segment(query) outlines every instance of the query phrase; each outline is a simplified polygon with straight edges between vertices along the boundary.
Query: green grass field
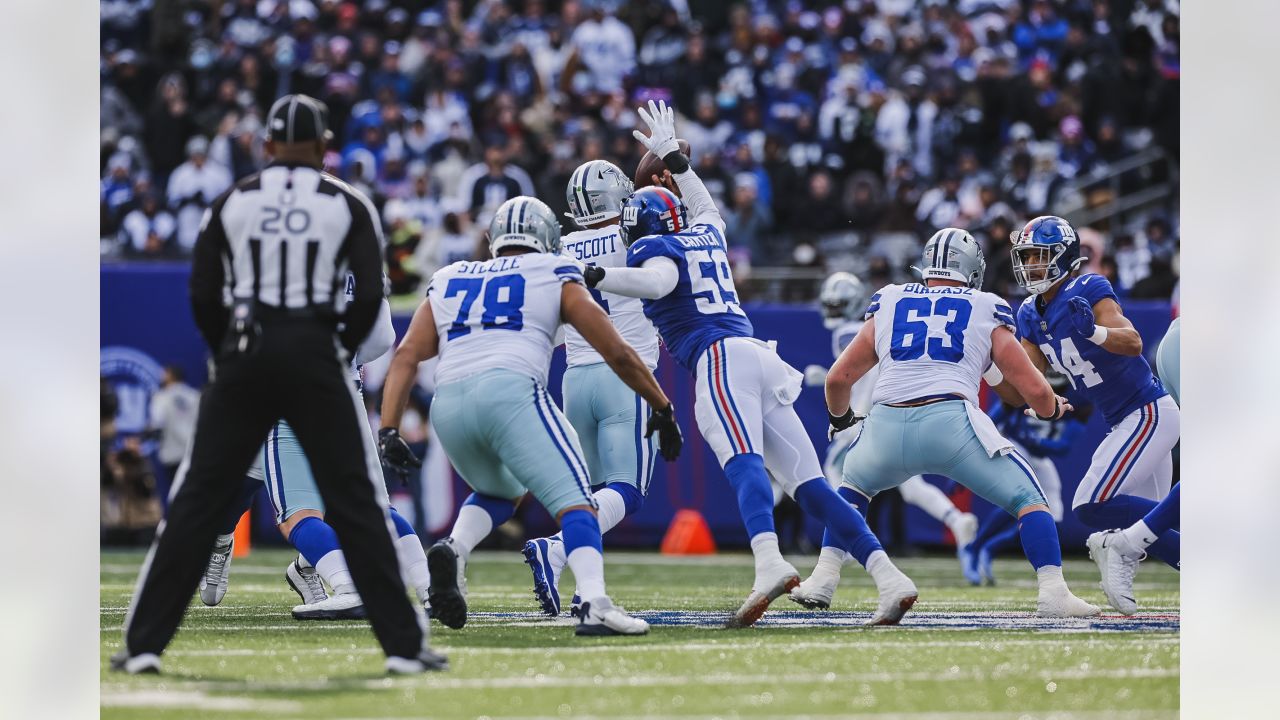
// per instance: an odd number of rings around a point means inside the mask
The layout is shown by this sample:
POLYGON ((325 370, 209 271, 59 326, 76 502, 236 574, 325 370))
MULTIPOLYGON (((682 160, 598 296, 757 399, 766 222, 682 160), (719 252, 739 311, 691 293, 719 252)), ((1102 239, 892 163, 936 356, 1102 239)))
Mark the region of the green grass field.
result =
MULTIPOLYGON (((450 671, 412 678, 386 678, 374 639, 363 621, 295 623, 288 611, 298 600, 282 579, 290 555, 280 550, 261 550, 233 562, 230 591, 220 607, 206 609, 197 599, 164 659, 164 676, 131 677, 106 671, 108 657, 120 647, 120 630, 142 553, 104 552, 101 559, 102 718, 128 718, 647 717, 857 717, 961 720, 1071 718, 1118 720, 1177 718, 1179 682, 1178 575, 1162 565, 1144 563, 1136 585, 1143 611, 1135 619, 1109 615, 1093 620, 1039 621, 1033 618, 1035 577, 1023 559, 997 561, 998 586, 973 588, 963 585, 954 559, 910 558, 899 563, 921 589, 920 601, 900 628, 860 628, 873 607, 874 590, 862 569, 849 566, 831 612, 806 611, 782 598, 755 628, 733 631, 717 627, 745 595, 752 580, 751 560, 743 554, 677 560, 652 553, 606 553, 606 576, 615 601, 649 619, 654 628, 646 638, 575 638, 568 616, 554 621, 534 614, 529 575, 518 554, 476 553, 468 572, 473 617, 461 631, 432 624, 433 644, 450 656, 450 671)), ((1091 561, 1068 560, 1066 577, 1080 596, 1105 606, 1091 561)), ((792 558, 804 574, 814 558, 792 558)), ((571 594, 571 576, 561 586, 571 594)))

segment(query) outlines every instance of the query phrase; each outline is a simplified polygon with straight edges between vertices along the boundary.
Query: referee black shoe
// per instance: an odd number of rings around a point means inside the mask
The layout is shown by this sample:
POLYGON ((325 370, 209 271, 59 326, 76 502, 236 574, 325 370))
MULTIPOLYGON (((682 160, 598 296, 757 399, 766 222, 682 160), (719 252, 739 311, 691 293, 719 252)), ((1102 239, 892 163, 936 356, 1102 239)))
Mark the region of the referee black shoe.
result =
POLYGON ((426 553, 430 578, 428 590, 428 599, 431 609, 431 617, 438 620, 449 628, 458 629, 464 626, 467 618, 466 587, 463 564, 456 549, 452 538, 446 537, 433 545, 426 553))
POLYGON ((449 668, 447 656, 425 647, 416 658, 408 658, 392 656, 387 658, 385 666, 387 674, 398 675, 417 674, 434 671, 443 671, 449 668))
POLYGON ((143 653, 132 657, 125 650, 121 650, 110 658, 110 669, 117 672, 124 672, 132 675, 143 674, 160 674, 161 670, 160 659, 155 653, 143 653))

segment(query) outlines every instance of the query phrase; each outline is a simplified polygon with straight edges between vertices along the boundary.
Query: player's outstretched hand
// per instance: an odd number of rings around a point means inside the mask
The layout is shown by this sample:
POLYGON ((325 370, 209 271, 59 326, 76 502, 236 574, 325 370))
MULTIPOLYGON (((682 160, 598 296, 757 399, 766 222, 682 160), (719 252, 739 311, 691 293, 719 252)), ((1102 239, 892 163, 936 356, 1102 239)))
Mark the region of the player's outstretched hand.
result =
POLYGON ((1096 322, 1092 307, 1086 299, 1081 297, 1072 297, 1069 302, 1069 319, 1074 331, 1084 337, 1088 338, 1092 336, 1096 330, 1096 322))
POLYGON ((1035 410, 1029 407, 1024 410, 1024 415, 1046 421, 1051 421, 1061 419, 1067 413, 1073 410, 1074 408, 1065 397, 1055 395, 1056 408, 1054 414, 1048 417, 1039 415, 1035 410))
POLYGON ((837 434, 855 425, 866 417, 855 414, 852 408, 849 408, 845 414, 840 416, 829 415, 828 441, 833 441, 837 434))
POLYGON ((378 433, 378 449, 382 462, 388 466, 400 476, 402 482, 406 481, 412 470, 422 466, 422 461, 412 452, 407 443, 395 428, 381 428, 378 433))
POLYGON ((633 136, 651 152, 659 158, 663 158, 669 153, 679 151, 679 145, 676 139, 674 124, 674 111, 666 105, 665 100, 661 100, 656 103, 649 99, 647 112, 644 106, 637 109, 642 120, 648 125, 651 133, 647 136, 638 129, 633 131, 633 136))
POLYGON ((660 453, 664 459, 669 462, 675 461, 679 456, 683 442, 682 433, 674 417, 674 405, 669 403, 665 409, 651 409, 645 435, 646 439, 657 433, 660 453))

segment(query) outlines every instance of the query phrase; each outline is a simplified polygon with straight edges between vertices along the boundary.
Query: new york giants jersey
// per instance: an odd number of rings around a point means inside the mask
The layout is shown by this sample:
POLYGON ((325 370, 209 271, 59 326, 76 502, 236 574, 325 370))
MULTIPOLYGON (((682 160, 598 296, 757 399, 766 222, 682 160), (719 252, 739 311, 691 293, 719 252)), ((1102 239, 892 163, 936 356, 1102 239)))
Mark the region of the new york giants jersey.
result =
POLYGON ((868 321, 875 321, 875 341, 880 373, 873 393, 873 403, 904 402, 927 396, 950 394, 961 396, 976 405, 982 374, 991 365, 992 332, 1002 325, 1013 331, 1015 327, 1012 309, 996 295, 965 287, 951 286, 930 287, 919 283, 886 286, 872 297, 866 314, 868 321))
POLYGON ((1018 336, 1038 346, 1051 365, 1069 379, 1072 385, 1099 409, 1108 424, 1114 426, 1135 410, 1167 394, 1165 389, 1143 357, 1124 356, 1109 352, 1075 333, 1070 318, 1070 299, 1076 297, 1085 298, 1091 306, 1106 298, 1118 299, 1108 280, 1098 274, 1084 274, 1066 283, 1045 309, 1040 308, 1036 296, 1028 297, 1019 308, 1017 316, 1018 336))
MULTIPOLYGON (((850 406, 856 414, 865 416, 871 408, 874 390, 879 374, 878 364, 857 381, 851 389, 850 406)), ((832 336, 833 354, 837 359, 865 324, 864 320, 851 320, 843 323, 835 329, 832 336)))
MULTIPOLYGON (((642 300, 590 288, 591 294, 606 313, 624 340, 635 349, 651 370, 656 367, 659 353, 657 333, 652 322, 645 314, 642 300)), ((627 250, 618 225, 570 233, 562 239, 563 252, 586 264, 607 267, 625 267, 627 263, 627 250)), ((567 363, 570 367, 600 363, 605 361, 575 328, 566 324, 565 335, 567 363)))
POLYGON ((544 253, 525 253, 476 262, 459 262, 436 271, 428 287, 427 296, 433 312, 440 343, 436 379, 437 387, 490 369, 503 368, 526 375, 546 385, 555 333, 561 322, 561 287, 566 282, 583 282, 582 274, 568 258, 544 253))
POLYGON ((654 324, 668 349, 681 365, 692 372, 701 353, 713 343, 726 337, 751 337, 754 329, 738 302, 736 290, 731 274, 722 230, 713 223, 698 223, 679 233, 643 237, 632 244, 627 252, 627 266, 640 267, 649 258, 664 257, 673 260, 678 270, 678 281, 674 290, 663 298, 643 300, 644 313, 654 324))

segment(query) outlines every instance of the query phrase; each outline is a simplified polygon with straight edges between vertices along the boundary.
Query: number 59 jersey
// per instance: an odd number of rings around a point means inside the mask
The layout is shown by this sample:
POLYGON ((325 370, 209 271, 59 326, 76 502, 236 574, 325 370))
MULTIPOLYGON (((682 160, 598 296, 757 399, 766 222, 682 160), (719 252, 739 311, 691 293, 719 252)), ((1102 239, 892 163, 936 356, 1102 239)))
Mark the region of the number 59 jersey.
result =
POLYGON ((458 262, 441 269, 433 275, 427 293, 439 337, 439 361, 436 371, 436 382, 438 386, 491 369, 501 368, 527 375, 546 386, 554 338, 561 321, 561 286, 567 282, 583 283, 582 272, 566 257, 542 253, 527 253, 474 262, 458 262))
POLYGON ((714 342, 729 337, 752 337, 753 327, 738 302, 721 231, 713 224, 697 224, 684 231, 668 235, 657 235, 640 238, 628 248, 627 266, 638 267, 651 258, 664 257, 674 261, 678 270, 678 280, 674 291, 661 298, 643 301, 645 315, 652 320, 668 349, 681 365, 692 372, 701 353, 714 342))
POLYGON ((1016 329, 1011 307, 996 295, 965 287, 949 286, 929 287, 919 283, 885 286, 871 298, 866 316, 875 322, 875 339, 880 371, 873 394, 873 403, 899 403, 935 395, 952 394, 960 396, 977 405, 981 376, 991 364, 992 333, 999 326, 1016 329))

